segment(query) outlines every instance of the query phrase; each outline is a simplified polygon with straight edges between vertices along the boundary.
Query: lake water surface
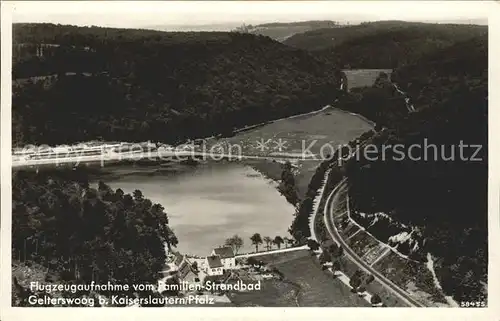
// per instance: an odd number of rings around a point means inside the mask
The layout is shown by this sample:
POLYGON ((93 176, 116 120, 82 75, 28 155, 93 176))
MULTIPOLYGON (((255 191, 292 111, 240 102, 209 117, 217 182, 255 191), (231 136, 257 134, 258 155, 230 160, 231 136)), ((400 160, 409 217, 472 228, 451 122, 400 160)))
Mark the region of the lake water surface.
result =
POLYGON ((254 250, 249 237, 256 232, 273 238, 278 235, 283 237, 288 235, 287 231, 293 219, 294 209, 276 189, 276 183, 272 182, 250 167, 232 163, 206 164, 195 167, 186 167, 179 171, 163 172, 147 174, 140 169, 127 169, 127 175, 116 175, 112 178, 101 178, 114 189, 120 188, 126 193, 131 193, 136 189, 141 190, 144 196, 154 203, 159 203, 164 206, 169 218, 169 224, 179 240, 178 248, 181 252, 199 255, 208 255, 213 248, 223 244, 226 238, 236 234, 243 238, 244 245, 240 252, 245 252, 254 250))

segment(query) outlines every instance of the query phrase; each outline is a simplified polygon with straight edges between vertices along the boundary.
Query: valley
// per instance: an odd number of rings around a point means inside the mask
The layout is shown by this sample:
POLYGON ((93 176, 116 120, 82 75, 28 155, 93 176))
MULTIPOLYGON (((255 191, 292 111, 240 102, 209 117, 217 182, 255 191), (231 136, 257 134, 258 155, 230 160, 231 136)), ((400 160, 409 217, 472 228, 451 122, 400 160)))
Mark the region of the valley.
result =
MULTIPOLYGON (((67 26, 51 24, 18 24, 14 26, 12 119, 13 173, 13 268, 16 272, 16 305, 26 306, 28 277, 43 270, 58 282, 105 281, 154 284, 158 281, 202 283, 213 279, 227 284, 240 280, 263 281, 263 292, 223 291, 202 294, 218 296, 220 306, 455 306, 469 298, 486 303, 487 247, 487 45, 487 31, 483 26, 443 25, 392 21, 343 26, 322 22, 315 27, 281 24, 228 32, 165 32, 149 30, 67 26), (450 146, 462 142, 483 146, 479 163, 458 159, 421 161, 398 156, 391 146, 411 147, 425 142, 450 146), (219 248, 231 249, 227 257, 216 253, 219 248), (20 155, 29 143, 36 152, 20 155), (73 149, 77 143, 88 145, 82 150, 73 149), (234 160, 226 152, 237 153, 234 160)), ((156 288, 150 293, 126 293, 135 296, 181 297, 192 292, 162 292, 156 288)), ((112 293, 80 293, 92 297, 112 293)))

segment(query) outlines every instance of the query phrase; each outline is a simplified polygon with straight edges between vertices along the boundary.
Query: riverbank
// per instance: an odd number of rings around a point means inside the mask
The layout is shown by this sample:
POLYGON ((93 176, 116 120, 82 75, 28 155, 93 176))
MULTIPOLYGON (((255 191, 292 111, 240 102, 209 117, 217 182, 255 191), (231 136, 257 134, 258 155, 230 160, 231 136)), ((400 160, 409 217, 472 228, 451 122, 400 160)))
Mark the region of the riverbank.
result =
MULTIPOLYGON (((307 153, 320 155, 317 160, 311 159, 296 159, 294 163, 297 169, 295 179, 299 197, 303 198, 308 189, 308 185, 318 166, 321 161, 321 155, 332 154, 340 146, 358 137, 365 132, 373 129, 374 125, 371 121, 352 113, 347 112, 331 106, 327 106, 320 110, 311 113, 293 116, 288 118, 275 121, 266 125, 239 133, 233 137, 210 141, 206 144, 211 145, 220 144, 224 146, 239 146, 243 154, 249 154, 268 155, 274 152, 281 152, 302 154, 307 153)), ((245 160, 244 163, 255 167, 265 175, 277 180, 281 179, 281 170, 278 170, 279 165, 271 161, 249 161, 245 160)))
MULTIPOLYGON (((136 189, 141 190, 145 196, 165 207, 167 211, 175 233, 179 236, 180 251, 187 253, 205 255, 211 248, 223 244, 225 239, 235 234, 241 234, 246 244, 250 244, 249 236, 254 233, 259 233, 263 236, 286 236, 296 209, 278 192, 277 187, 281 179, 282 165, 276 161, 251 159, 237 162, 221 161, 210 161, 206 164, 190 165, 173 162, 129 162, 125 165, 116 164, 93 168, 98 174, 92 174, 93 182, 101 179, 115 188, 120 188, 130 194, 136 189), (217 163, 228 168, 221 171, 208 169, 205 173, 203 168, 212 167, 217 163), (241 169, 232 170, 235 166, 241 169)), ((309 153, 318 154, 323 151, 325 145, 333 150, 371 129, 372 125, 355 115, 329 107, 325 107, 319 110, 278 120, 260 127, 241 132, 230 138, 210 140, 208 144, 226 143, 240 146, 242 154, 268 155, 277 152, 300 153, 307 149, 309 153), (258 148, 258 142, 270 142, 265 148, 258 148), (276 146, 281 141, 283 146, 276 146)), ((310 182, 321 160, 295 160, 295 183, 300 200, 306 194, 310 182)))
POLYGON ((126 193, 132 193, 136 188, 155 203, 160 203, 168 214, 170 224, 179 241, 178 251, 198 255, 207 255, 214 248, 224 244, 225 240, 237 233, 245 242, 240 251, 249 251, 253 249, 249 236, 259 232, 263 237, 287 236, 287 231, 295 210, 277 190, 277 183, 247 165, 229 162, 218 163, 211 162, 195 166, 179 165, 167 169, 134 167, 114 169, 105 169, 106 175, 93 175, 94 182, 100 179, 113 188, 120 188, 126 193))

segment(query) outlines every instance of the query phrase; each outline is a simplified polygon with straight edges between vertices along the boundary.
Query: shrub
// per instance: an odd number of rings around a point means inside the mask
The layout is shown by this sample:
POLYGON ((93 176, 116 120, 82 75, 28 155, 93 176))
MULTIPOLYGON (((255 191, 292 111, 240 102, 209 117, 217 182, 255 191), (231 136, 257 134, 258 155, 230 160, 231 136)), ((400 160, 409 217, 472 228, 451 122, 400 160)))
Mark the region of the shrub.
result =
POLYGON ((373 296, 372 294, 371 300, 371 304, 376 305, 376 304, 380 304, 382 301, 379 295, 378 294, 374 294, 373 296))

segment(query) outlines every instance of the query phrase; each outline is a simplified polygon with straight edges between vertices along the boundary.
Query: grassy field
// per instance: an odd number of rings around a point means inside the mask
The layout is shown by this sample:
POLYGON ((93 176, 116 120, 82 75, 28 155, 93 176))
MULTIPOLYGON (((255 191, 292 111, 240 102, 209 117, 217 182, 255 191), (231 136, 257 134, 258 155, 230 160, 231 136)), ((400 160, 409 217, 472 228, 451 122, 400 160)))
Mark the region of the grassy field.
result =
POLYGON ((372 86, 380 73, 381 72, 386 72, 389 76, 392 71, 391 69, 358 69, 356 70, 343 70, 346 75, 348 82, 348 90, 358 87, 372 86))
POLYGON ((381 285, 378 281, 375 281, 366 286, 367 290, 371 293, 375 293, 379 295, 382 301, 386 306, 391 307, 408 307, 408 305, 403 301, 398 298, 393 294, 385 287, 381 285))
POLYGON ((417 262, 403 258, 393 252, 392 252, 374 265, 374 267, 393 282, 405 290, 416 299, 430 306, 435 306, 444 305, 446 301, 442 293, 434 285, 432 275, 423 263, 417 262))
POLYGON ((390 251, 387 247, 383 246, 379 243, 378 245, 374 247, 363 256, 363 259, 367 264, 372 265, 376 260, 380 260, 382 255, 388 255, 390 251))
POLYGON ((378 246, 379 242, 375 239, 366 234, 364 231, 360 231, 360 232, 350 238, 346 241, 351 249, 353 249, 356 254, 361 257, 362 257, 367 253, 373 249, 373 248, 378 246))
MULTIPOLYGON (((346 228, 342 230, 342 236, 343 234, 346 240, 349 238, 356 236, 355 234, 363 233, 358 231, 361 229, 356 225, 351 223, 349 223, 346 228)), ((346 217, 347 219, 347 214, 346 217)))
MULTIPOLYGON (((357 137, 366 131, 372 129, 372 126, 360 118, 354 115, 333 108, 329 108, 314 114, 302 115, 275 121, 259 127, 238 133, 233 137, 221 139, 212 139, 207 142, 207 147, 217 144, 221 145, 224 151, 228 151, 231 146, 233 153, 237 150, 235 146, 240 146, 243 153, 254 155, 268 155, 274 153, 302 153, 307 147, 311 146, 310 151, 317 154, 319 153, 323 145, 328 143, 335 147, 345 143, 357 137), (266 143, 263 149, 262 147, 258 142, 266 143), (281 148, 279 147, 280 138, 282 143, 281 148)), ((328 150, 324 146, 325 154, 328 150)))
MULTIPOLYGON (((430 272, 424 264, 405 259, 391 251, 385 255, 373 265, 373 268, 381 273, 394 283, 406 291, 417 300, 429 306, 438 306, 442 305, 446 302, 441 292, 434 287, 432 276, 430 272)), ((347 215, 338 215, 334 217, 334 224, 338 227, 339 233, 349 245, 352 250, 366 262, 370 264, 380 256, 385 250, 376 239, 364 231, 354 234, 359 228, 351 221, 347 215)), ((407 306, 402 302, 396 297, 390 293, 379 284, 369 284, 366 289, 371 293, 385 293, 384 303, 389 306, 407 306)), ((349 276, 353 274, 358 268, 350 261, 344 259, 342 263, 342 270, 349 276)), ((346 207, 340 204, 338 211, 339 213, 346 207)))
MULTIPOLYGON (((314 114, 297 116, 280 120, 249 130, 238 133, 233 137, 221 139, 212 139, 207 141, 207 150, 217 144, 225 151, 235 154, 240 147, 243 154, 267 156, 274 153, 284 153, 301 154, 308 150, 314 154, 325 156, 332 155, 335 149, 373 128, 373 126, 357 116, 333 108, 329 108, 314 114), (258 144, 264 142, 264 147, 258 144)), ((301 198, 305 193, 310 180, 321 160, 300 160, 295 163, 298 167, 298 171, 296 175, 296 185, 301 198)), ((259 161, 252 160, 243 162, 254 167, 270 178, 275 177, 279 180, 281 173, 281 169, 278 164, 271 161, 259 161)))
MULTIPOLYGON (((377 294, 381 297, 382 301, 386 306, 391 307, 407 307, 407 304, 399 299, 378 282, 374 281, 366 286, 368 292, 372 294, 377 294)), ((323 241, 331 238, 330 237, 324 225, 323 211, 319 211, 314 223, 315 225, 315 230, 319 241, 323 241)), ((341 266, 341 270, 348 276, 352 276, 357 269, 358 271, 358 267, 348 259, 346 257, 342 257, 339 261, 341 266)), ((336 220, 340 221, 341 218, 345 218, 348 223, 348 215, 343 215, 341 216, 335 216, 336 220)), ((374 252, 374 256, 378 257, 379 251, 375 250, 374 252)), ((360 228, 354 228, 351 230, 355 231, 360 228)), ((357 227, 354 224, 350 223, 353 227, 357 227)), ((267 258, 272 261, 273 258, 267 258)), ((354 294, 348 293, 354 296, 354 294)), ((275 260, 278 258, 273 259, 275 260)))
MULTIPOLYGON (((434 285, 431 272, 426 267, 423 263, 413 261, 404 258, 391 251, 390 251, 372 266, 381 273, 397 285, 409 293, 412 297, 428 306, 443 306, 446 302, 442 293, 434 285)), ((334 216, 334 223, 339 230, 339 232, 356 254, 369 264, 372 264, 386 249, 374 238, 364 231, 354 234, 359 228, 349 220, 348 215, 334 216)), ((375 293, 386 293, 383 302, 389 306, 405 306, 405 303, 401 302, 393 295, 387 292, 383 287, 370 284, 367 289, 370 293, 370 286, 375 293)), ((344 259, 342 263, 342 271, 351 276, 357 268, 353 263, 344 259)))
POLYGON ((263 174, 270 179, 277 181, 281 179, 281 175, 283 170, 282 168, 282 164, 268 160, 245 160, 244 163, 252 167, 263 174))
MULTIPOLYGON (((334 223, 337 227, 341 236, 345 239, 350 236, 354 235, 351 240, 348 241, 349 244, 356 244, 354 250, 360 255, 367 253, 372 249, 374 249, 375 255, 379 252, 374 248, 378 247, 378 242, 365 233, 361 231, 355 235, 356 231, 359 231, 359 227, 350 221, 349 216, 345 215, 346 207, 346 201, 340 201, 339 198, 343 193, 338 193, 333 201, 337 202, 335 208, 333 209, 334 223)), ((367 291, 372 294, 378 294, 381 298, 383 303, 389 307, 407 307, 407 304, 389 291, 377 281, 374 281, 366 286, 367 291)), ((344 256, 340 260, 341 271, 350 277, 359 269, 358 266, 344 256)), ((321 241, 330 238, 329 233, 318 233, 318 236, 321 241)), ((318 227, 323 219, 323 215, 318 215, 317 219, 318 227)))
POLYGON ((370 305, 357 295, 350 292, 349 288, 340 281, 333 278, 329 272, 322 271, 318 261, 308 250, 304 250, 254 257, 258 260, 264 261, 268 266, 275 267, 284 274, 284 282, 271 281, 267 281, 265 287, 263 284, 263 290, 255 293, 238 293, 230 299, 238 305, 251 306, 261 305, 264 306, 290 306, 313 307, 369 307, 370 305))
POLYGON ((348 228, 356 226, 349 220, 349 219, 348 215, 340 215, 342 216, 338 216, 334 217, 333 223, 336 225, 340 235, 344 238, 346 238, 349 236, 343 231, 346 231, 348 228))
POLYGON ((304 149, 312 144, 311 152, 316 154, 320 152, 322 146, 328 143, 335 147, 345 143, 373 128, 364 121, 356 116, 332 108, 312 115, 303 115, 280 120, 258 128, 237 134, 236 136, 228 139, 229 143, 234 144, 236 143, 251 149, 252 152, 261 151, 256 148, 256 143, 262 139, 265 141, 271 140, 268 145, 269 149, 262 151, 265 153, 280 152, 295 153, 302 153, 304 149), (279 139, 287 143, 279 150, 277 144, 279 139))
MULTIPOLYGON (((391 307, 405 307, 407 306, 404 302, 400 300, 383 286, 375 280, 366 286, 367 291, 372 294, 377 294, 381 297, 382 301, 386 306, 391 307)), ((348 276, 352 276, 355 271, 359 269, 356 265, 344 256, 339 260, 342 272, 343 272, 348 276)), ((323 219, 323 215, 317 215, 316 220, 316 231, 318 239, 322 241, 322 240, 331 239, 328 233, 324 227, 323 219)), ((347 215, 343 215, 342 217, 347 218, 347 215)))
MULTIPOLYGON (((367 291, 372 294, 377 294, 381 297, 382 301, 386 306, 391 307, 407 307, 408 305, 403 301, 398 298, 377 281, 374 281, 365 286, 367 291)), ((355 271, 359 270, 358 266, 344 256, 340 259, 341 271, 350 277, 355 273, 355 271)))
POLYGON ((228 296, 234 306, 253 307, 297 307, 295 299, 299 291, 298 287, 289 282, 285 282, 272 279, 274 280, 262 280, 262 287, 260 291, 254 291, 230 293, 228 296))

